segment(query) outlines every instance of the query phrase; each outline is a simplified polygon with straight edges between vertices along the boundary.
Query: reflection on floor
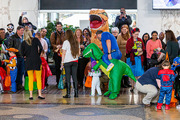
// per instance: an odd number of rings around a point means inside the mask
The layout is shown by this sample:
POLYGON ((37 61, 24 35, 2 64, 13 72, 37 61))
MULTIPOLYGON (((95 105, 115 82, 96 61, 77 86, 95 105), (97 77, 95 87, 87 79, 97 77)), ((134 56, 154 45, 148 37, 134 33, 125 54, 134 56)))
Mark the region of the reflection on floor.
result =
POLYGON ((63 90, 57 90, 54 81, 54 76, 49 78, 49 82, 50 86, 45 90, 43 92, 46 99, 44 100, 39 100, 37 97, 37 92, 35 91, 33 95, 34 100, 30 101, 29 99, 29 95, 28 91, 18 91, 18 93, 12 94, 5 93, 0 95, 0 120, 6 120, 4 119, 13 120, 70 120, 126 120, 180 120, 180 111, 175 108, 171 108, 170 110, 165 110, 165 108, 157 111, 154 104, 150 107, 145 107, 141 102, 144 95, 135 91, 133 93, 127 88, 122 88, 120 94, 118 98, 114 100, 109 100, 108 98, 101 96, 89 97, 90 89, 85 88, 79 90, 79 97, 74 99, 73 87, 71 90, 71 98, 65 99, 63 97, 67 91, 63 90))

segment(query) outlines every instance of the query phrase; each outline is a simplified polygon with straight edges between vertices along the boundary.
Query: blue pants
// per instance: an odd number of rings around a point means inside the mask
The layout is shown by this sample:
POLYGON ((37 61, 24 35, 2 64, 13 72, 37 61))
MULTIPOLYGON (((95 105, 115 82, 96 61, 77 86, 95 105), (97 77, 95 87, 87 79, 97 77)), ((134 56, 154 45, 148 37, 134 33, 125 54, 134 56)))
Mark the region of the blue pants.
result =
POLYGON ((163 103, 164 96, 166 95, 166 104, 169 105, 171 100, 172 88, 173 87, 161 87, 160 89, 160 93, 158 103, 163 103))
POLYGON ((11 82, 11 87, 12 85, 11 91, 16 92, 16 83, 17 71, 18 71, 17 68, 13 70, 10 70, 11 82))
POLYGON ((22 77, 24 73, 24 58, 18 57, 17 58, 17 67, 18 71, 17 72, 17 76, 16 81, 17 85, 22 85, 22 77))
MULTIPOLYGON (((120 50, 113 52, 111 54, 112 59, 116 59, 120 60, 122 56, 122 52, 121 54, 120 50)), ((102 57, 103 63, 104 61, 107 65, 111 64, 111 63, 108 58, 108 54, 104 54, 102 57)))

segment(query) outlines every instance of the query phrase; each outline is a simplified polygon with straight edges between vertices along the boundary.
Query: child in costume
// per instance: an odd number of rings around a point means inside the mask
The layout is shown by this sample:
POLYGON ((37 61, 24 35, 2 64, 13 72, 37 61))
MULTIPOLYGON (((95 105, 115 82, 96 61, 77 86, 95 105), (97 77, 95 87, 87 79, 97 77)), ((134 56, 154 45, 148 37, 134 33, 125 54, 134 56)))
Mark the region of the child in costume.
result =
POLYGON ((174 57, 173 63, 171 67, 171 70, 175 71, 176 67, 179 67, 180 65, 180 57, 176 57, 175 59, 174 57))
POLYGON ((158 79, 159 79, 161 80, 157 80, 158 85, 160 89, 160 93, 158 102, 157 107, 158 111, 159 109, 160 111, 163 104, 163 100, 165 95, 166 95, 166 102, 165 109, 168 110, 170 109, 169 103, 170 105, 172 91, 174 79, 175 77, 174 71, 172 70, 170 70, 170 68, 171 66, 169 61, 165 60, 162 64, 162 71, 161 69, 158 73, 158 79))
POLYGON ((16 84, 17 70, 16 63, 17 65, 17 58, 15 53, 19 51, 18 50, 14 48, 10 48, 5 50, 9 51, 8 52, 10 56, 10 59, 9 60, 5 60, 3 61, 10 64, 6 65, 10 68, 11 84, 12 88, 11 89, 12 92, 16 92, 16 84))
POLYGON ((92 76, 92 80, 91 91, 91 96, 95 96, 95 88, 97 91, 98 95, 102 95, 100 87, 100 81, 99 76, 100 78, 101 74, 100 70, 94 71, 92 68, 92 72, 89 72, 89 76, 92 76))
POLYGON ((176 99, 179 101, 179 105, 176 106, 177 109, 180 109, 180 66, 177 66, 175 70, 175 71, 177 75, 177 77, 175 79, 174 86, 175 94, 174 94, 176 99))

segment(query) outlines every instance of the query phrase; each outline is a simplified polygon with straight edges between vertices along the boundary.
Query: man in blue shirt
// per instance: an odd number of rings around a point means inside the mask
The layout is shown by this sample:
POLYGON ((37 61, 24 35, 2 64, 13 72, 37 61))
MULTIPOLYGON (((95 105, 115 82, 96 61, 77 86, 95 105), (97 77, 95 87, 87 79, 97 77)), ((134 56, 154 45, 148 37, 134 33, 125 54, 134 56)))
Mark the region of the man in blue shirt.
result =
POLYGON ((158 95, 158 85, 156 79, 158 79, 158 75, 159 69, 158 67, 153 67, 149 69, 137 80, 135 87, 137 90, 141 92, 146 94, 146 96, 144 97, 142 102, 147 106, 151 106, 150 105, 151 100, 153 102, 157 102, 156 96, 158 95), (153 99, 154 98, 156 99, 153 99))
POLYGON ((102 58, 103 61, 108 65, 107 70, 107 71, 111 71, 114 66, 115 65, 108 60, 114 59, 116 59, 120 60, 122 56, 122 54, 119 49, 116 39, 111 33, 107 32, 103 32, 102 30, 98 30, 96 33, 97 38, 102 42, 102 46, 103 48, 104 54, 102 58))

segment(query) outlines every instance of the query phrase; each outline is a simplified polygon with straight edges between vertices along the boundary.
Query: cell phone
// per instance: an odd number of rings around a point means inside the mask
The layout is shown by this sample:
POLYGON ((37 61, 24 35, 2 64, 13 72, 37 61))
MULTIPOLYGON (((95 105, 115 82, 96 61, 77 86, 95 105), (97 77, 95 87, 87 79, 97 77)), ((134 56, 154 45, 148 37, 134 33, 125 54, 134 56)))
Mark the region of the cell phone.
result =
POLYGON ((28 12, 23 12, 23 15, 26 15, 27 13, 28 12))

